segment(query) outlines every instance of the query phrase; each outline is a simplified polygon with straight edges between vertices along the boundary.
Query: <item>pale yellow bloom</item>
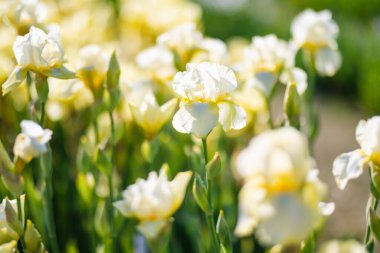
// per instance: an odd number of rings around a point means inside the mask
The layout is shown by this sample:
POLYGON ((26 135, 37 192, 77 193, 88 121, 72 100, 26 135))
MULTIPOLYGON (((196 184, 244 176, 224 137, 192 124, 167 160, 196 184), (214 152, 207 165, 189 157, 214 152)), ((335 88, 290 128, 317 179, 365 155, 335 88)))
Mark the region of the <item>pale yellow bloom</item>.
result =
POLYGON ((43 30, 32 26, 29 33, 23 36, 17 36, 15 43, 14 41, 13 49, 17 62, 17 66, 10 75, 5 83, 2 84, 3 95, 9 92, 19 85, 26 77, 27 72, 30 71, 34 72, 39 75, 47 77, 49 76, 61 79, 70 79, 75 77, 74 73, 70 72, 63 66, 64 60, 64 52, 61 45, 59 29, 53 25, 50 31, 47 35, 43 30))
POLYGON ((356 130, 356 139, 360 146, 360 148, 350 152, 344 153, 339 156, 334 160, 333 169, 333 173, 339 188, 344 189, 349 180, 359 177, 363 172, 370 162, 377 166, 380 166, 380 116, 374 116, 366 121, 362 119, 358 124, 356 130))
POLYGON ((314 169, 314 163, 307 151, 307 145, 305 137, 294 128, 285 127, 280 129, 267 131, 254 138, 246 149, 239 154, 236 161, 236 173, 244 183, 239 195, 239 216, 235 231, 236 236, 248 236, 255 230, 259 241, 266 245, 274 245, 279 244, 286 245, 299 243, 307 237, 311 231, 319 225, 323 216, 331 214, 334 208, 333 204, 320 202, 326 195, 327 190, 325 184, 318 179, 318 171, 314 169))
POLYGON ((98 92, 101 88, 104 83, 110 57, 104 49, 97 45, 89 45, 82 48, 79 52, 79 60, 77 64, 77 71, 79 78, 94 94, 98 92))
POLYGON ((216 63, 203 62, 198 64, 187 63, 187 70, 183 72, 178 72, 175 76, 173 82, 173 90, 182 98, 179 111, 174 115, 173 122, 173 126, 178 132, 185 133, 191 133, 198 137, 202 138, 208 135, 212 129, 216 126, 219 121, 225 131, 232 129, 242 129, 246 124, 245 119, 246 115, 245 110, 230 100, 229 95, 237 86, 237 82, 233 71, 227 67, 216 63))
POLYGON ((165 170, 161 169, 160 173, 154 172, 150 172, 147 179, 138 179, 135 184, 128 186, 126 190, 123 193, 123 199, 119 201, 114 202, 114 205, 124 216, 137 218, 140 222, 138 229, 149 237, 153 237, 160 231, 167 220, 175 213, 182 203, 185 195, 187 186, 192 175, 192 171, 182 172, 178 173, 172 181, 169 181, 165 170))
POLYGON ((15 156, 22 159, 27 163, 33 158, 47 151, 47 144, 50 140, 52 135, 52 131, 48 129, 43 129, 41 126, 34 122, 29 120, 23 120, 21 123, 22 132, 16 138, 13 150, 15 156))
POLYGON ((26 34, 31 26, 41 26, 45 20, 47 16, 47 9, 46 5, 42 2, 38 0, 9 0, 5 2, 7 6, 4 7, 6 11, 5 16, 5 21, 13 26, 17 30, 18 34, 22 35, 26 34))
POLYGON ((319 12, 309 9, 307 9, 294 18, 291 26, 291 30, 293 38, 293 43, 298 47, 304 48, 312 54, 316 70, 317 70, 320 75, 331 76, 335 74, 341 65, 341 56, 339 52, 336 40, 340 29, 332 18, 332 13, 328 10, 324 10, 319 12))
POLYGON ((152 92, 145 94, 145 95, 139 103, 131 103, 130 108, 134 118, 137 124, 143 128, 146 135, 148 139, 152 138, 159 132, 166 122, 170 120, 172 116, 177 105, 177 99, 172 99, 159 107, 156 100, 152 92))

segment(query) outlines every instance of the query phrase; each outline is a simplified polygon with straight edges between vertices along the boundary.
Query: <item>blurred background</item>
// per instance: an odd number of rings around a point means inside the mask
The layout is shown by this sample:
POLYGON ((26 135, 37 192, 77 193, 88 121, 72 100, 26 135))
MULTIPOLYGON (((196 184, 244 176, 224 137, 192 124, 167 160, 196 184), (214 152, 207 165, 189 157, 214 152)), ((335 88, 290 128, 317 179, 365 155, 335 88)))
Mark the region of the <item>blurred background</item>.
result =
MULTIPOLYGON (((307 8, 318 10, 329 9, 341 30, 338 39, 339 49, 342 55, 342 67, 334 77, 328 78, 317 78, 317 98, 314 106, 319 110, 320 124, 320 131, 315 146, 315 158, 320 171, 322 180, 328 183, 332 200, 336 205, 336 210, 327 222, 323 237, 328 238, 339 238, 354 237, 361 240, 365 232, 365 219, 364 215, 369 192, 367 173, 357 180, 353 180, 343 192, 336 187, 331 171, 333 161, 338 154, 356 149, 358 145, 355 140, 355 129, 359 119, 365 119, 380 112, 380 0, 356 0, 352 1, 340 0, 236 0, 196 0, 203 10, 203 23, 206 35, 219 38, 227 41, 236 36, 248 39, 256 35, 264 35, 274 33, 280 38, 287 40, 291 38, 290 27, 292 20, 298 13, 307 8)), ((281 97, 275 107, 281 109, 281 97)))

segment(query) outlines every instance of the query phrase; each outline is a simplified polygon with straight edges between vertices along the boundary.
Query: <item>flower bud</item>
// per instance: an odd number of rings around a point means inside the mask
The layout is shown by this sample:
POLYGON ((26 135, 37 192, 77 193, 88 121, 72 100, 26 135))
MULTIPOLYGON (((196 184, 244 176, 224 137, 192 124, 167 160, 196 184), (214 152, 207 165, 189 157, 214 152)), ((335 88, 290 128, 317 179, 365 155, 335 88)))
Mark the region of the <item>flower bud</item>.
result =
POLYGON ((288 85, 287 86, 285 95, 284 100, 284 107, 285 117, 287 121, 287 124, 292 126, 298 129, 300 128, 300 112, 301 106, 300 97, 297 91, 297 87, 295 83, 293 82, 288 85))
POLYGON ((214 155, 214 156, 211 161, 208 162, 206 166, 206 171, 208 178, 212 179, 213 178, 217 177, 220 174, 221 170, 221 163, 220 156, 218 152, 217 151, 214 155))

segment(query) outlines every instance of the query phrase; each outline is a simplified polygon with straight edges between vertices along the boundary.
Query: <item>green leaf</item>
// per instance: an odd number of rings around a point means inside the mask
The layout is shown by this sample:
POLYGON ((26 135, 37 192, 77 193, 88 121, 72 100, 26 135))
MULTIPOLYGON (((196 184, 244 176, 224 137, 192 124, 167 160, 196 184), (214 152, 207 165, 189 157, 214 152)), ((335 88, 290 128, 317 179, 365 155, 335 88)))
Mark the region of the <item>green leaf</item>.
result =
POLYGON ((207 188, 205 184, 199 175, 199 174, 196 173, 194 178, 192 192, 193 190, 193 195, 195 200, 198 205, 205 213, 210 214, 211 210, 210 205, 208 201, 208 197, 207 188))
POLYGON ((375 211, 371 208, 369 209, 370 221, 370 226, 372 234, 373 234, 377 241, 380 241, 380 220, 377 215, 375 211))
POLYGON ((14 171, 14 164, 12 163, 8 153, 5 149, 0 139, 0 158, 1 164, 5 166, 5 168, 9 171, 14 171))
POLYGON ((98 149, 97 152, 96 156, 96 160, 95 160, 97 168, 102 172, 106 174, 108 174, 110 171, 112 167, 112 164, 110 160, 105 153, 104 150, 98 149))
POLYGON ((302 244, 300 253, 314 253, 315 246, 315 242, 314 233, 313 231, 311 234, 302 244))
POLYGON ((220 156, 218 152, 217 151, 214 155, 213 159, 211 161, 210 160, 206 166, 206 170, 208 177, 208 178, 212 179, 220 175, 221 169, 221 163, 220 156))
POLYGON ((95 230, 99 236, 103 238, 107 237, 110 233, 110 228, 108 218, 107 220, 106 201, 104 200, 99 200, 99 201, 97 205, 94 220, 95 230))
POLYGON ((14 197, 18 197, 22 195, 24 191, 25 185, 24 179, 23 178, 21 174, 14 174, 11 172, 10 172, 0 169, 2 177, 1 175, 2 182, 3 182, 5 187, 11 192, 14 197))
POLYGON ((116 56, 116 52, 114 51, 111 57, 108 68, 107 73, 107 89, 111 89, 118 88, 119 81, 120 75, 120 67, 116 56))
POLYGON ((231 253, 232 251, 232 245, 230 231, 227 222, 224 217, 224 214, 222 210, 220 210, 219 215, 216 226, 216 232, 219 239, 219 241, 221 245, 221 252, 231 253), (223 248, 223 252, 222 250, 223 248))

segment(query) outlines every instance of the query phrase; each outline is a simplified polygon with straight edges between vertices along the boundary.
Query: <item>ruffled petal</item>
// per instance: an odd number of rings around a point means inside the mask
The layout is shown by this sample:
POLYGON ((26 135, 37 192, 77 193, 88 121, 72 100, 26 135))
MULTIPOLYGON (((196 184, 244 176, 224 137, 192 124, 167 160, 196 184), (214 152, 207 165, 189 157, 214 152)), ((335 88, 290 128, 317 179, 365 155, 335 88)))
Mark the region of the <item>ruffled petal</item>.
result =
POLYGON ((202 138, 207 136, 213 128, 217 125, 218 119, 218 109, 216 105, 212 103, 206 103, 194 102, 196 103, 182 104, 176 114, 174 115, 172 123, 174 128, 179 132, 184 133, 191 133, 198 137, 202 138))
POLYGON ((365 163, 365 158, 359 149, 351 152, 342 154, 335 159, 333 165, 333 174, 335 178, 337 184, 340 189, 344 189, 349 180, 357 178, 362 174, 365 163))
POLYGON ((220 123, 223 127, 224 131, 228 131, 232 129, 237 129, 235 130, 241 129, 246 126, 246 113, 243 108, 237 105, 230 102, 221 102, 223 103, 218 103, 219 111, 219 121, 220 123))
POLYGON ((341 56, 338 50, 335 50, 331 48, 326 47, 321 49, 316 52, 315 57, 315 65, 317 70, 320 75, 325 76, 332 76, 337 72, 341 65, 341 56))

